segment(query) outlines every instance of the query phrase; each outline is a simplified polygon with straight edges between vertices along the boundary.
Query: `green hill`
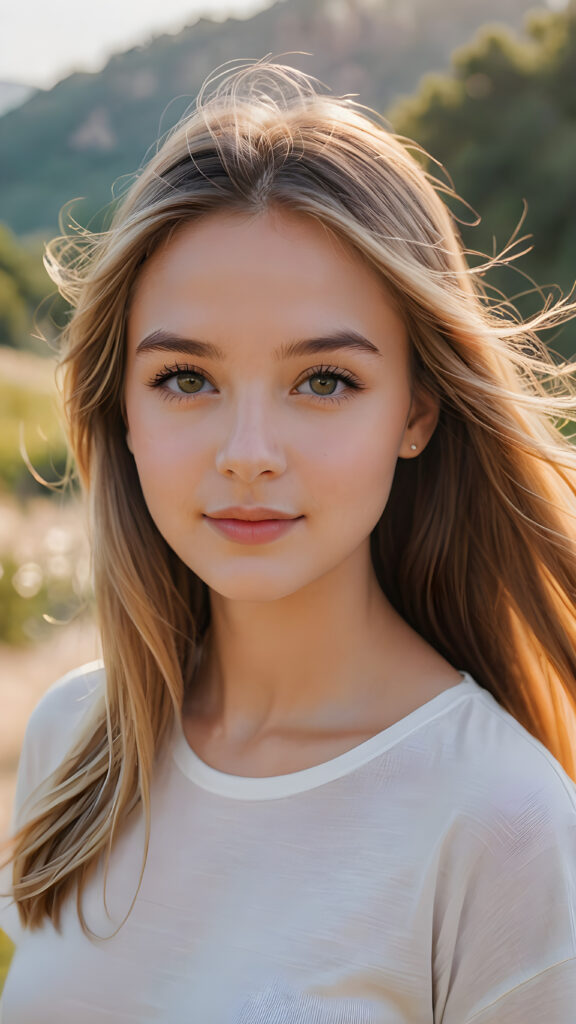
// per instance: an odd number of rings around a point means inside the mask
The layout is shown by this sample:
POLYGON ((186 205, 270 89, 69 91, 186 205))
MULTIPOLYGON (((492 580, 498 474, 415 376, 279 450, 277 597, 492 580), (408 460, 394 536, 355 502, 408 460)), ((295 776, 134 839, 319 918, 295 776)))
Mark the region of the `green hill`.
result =
POLYGON ((240 58, 259 59, 269 54, 318 77, 337 93, 354 93, 362 103, 382 111, 401 95, 413 92, 424 73, 447 68, 452 50, 467 41, 482 24, 493 20, 519 28, 531 0, 475 0, 474 4, 453 0, 283 0, 245 20, 231 18, 221 23, 202 18, 176 35, 161 35, 146 44, 113 57, 99 74, 72 74, 50 90, 36 93, 26 103, 0 117, 0 219, 19 234, 52 234, 57 228, 59 210, 70 199, 86 197, 74 212, 84 222, 112 199, 111 186, 122 187, 122 176, 135 172, 159 134, 170 127, 193 100, 206 75, 225 62, 240 58), (288 51, 305 51, 313 56, 298 55, 288 51))

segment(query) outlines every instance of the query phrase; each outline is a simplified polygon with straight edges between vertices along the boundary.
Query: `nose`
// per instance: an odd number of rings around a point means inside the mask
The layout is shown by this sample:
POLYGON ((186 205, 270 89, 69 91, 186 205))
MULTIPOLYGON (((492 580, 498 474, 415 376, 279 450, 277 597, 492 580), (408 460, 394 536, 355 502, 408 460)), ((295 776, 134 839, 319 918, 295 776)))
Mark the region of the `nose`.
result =
POLYGON ((285 455, 278 439, 278 431, 273 426, 273 418, 270 402, 253 391, 237 401, 235 408, 230 410, 224 438, 218 448, 216 459, 216 469, 224 475, 233 474, 248 482, 265 472, 277 475, 283 472, 286 464, 285 455))

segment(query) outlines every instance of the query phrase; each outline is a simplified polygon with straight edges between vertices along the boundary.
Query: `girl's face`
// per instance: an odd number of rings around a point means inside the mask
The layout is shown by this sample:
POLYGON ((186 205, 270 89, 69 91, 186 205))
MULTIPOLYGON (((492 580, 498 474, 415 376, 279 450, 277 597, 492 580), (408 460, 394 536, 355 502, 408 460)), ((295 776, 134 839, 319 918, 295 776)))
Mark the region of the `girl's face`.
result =
POLYGON ((258 215, 218 212, 181 227, 145 264, 136 285, 128 321, 128 353, 125 389, 128 445, 134 456, 145 500, 158 530, 183 562, 216 592, 230 599, 258 601, 284 597, 336 570, 350 559, 366 558, 370 534, 386 506, 398 457, 417 457, 434 430, 438 412, 435 399, 425 393, 412 395, 408 337, 403 323, 377 275, 360 257, 314 219, 277 209, 258 215), (264 506, 301 517, 275 538, 246 545, 222 533, 207 516, 227 506, 264 506))

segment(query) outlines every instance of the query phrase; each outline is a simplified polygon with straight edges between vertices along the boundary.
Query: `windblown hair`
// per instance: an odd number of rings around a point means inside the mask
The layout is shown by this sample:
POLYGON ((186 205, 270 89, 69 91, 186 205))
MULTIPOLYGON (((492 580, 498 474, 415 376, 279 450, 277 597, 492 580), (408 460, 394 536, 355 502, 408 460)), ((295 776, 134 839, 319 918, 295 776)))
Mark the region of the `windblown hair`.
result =
POLYGON ((48 246, 46 268, 75 310, 62 335, 61 372, 70 448, 90 504, 95 591, 107 681, 67 756, 36 792, 32 813, 12 838, 13 890, 22 925, 35 931, 48 917, 59 931, 62 905, 74 888, 82 930, 91 935, 80 904, 85 885, 130 813, 142 803, 147 820, 141 883, 150 835, 150 789, 154 766, 193 681, 193 670, 210 618, 207 586, 172 552, 150 517, 125 437, 124 383, 127 311, 143 264, 177 227, 217 210, 258 213, 274 206, 314 218, 349 244, 381 276, 404 317, 411 341, 415 382, 440 398, 440 417, 432 439, 417 459, 399 459, 388 504, 370 538, 373 567, 385 595, 409 624, 455 666, 467 670, 576 777, 576 453, 560 426, 575 416, 574 366, 552 358, 536 332, 567 322, 576 311, 568 296, 523 322, 510 303, 489 293, 482 275, 508 255, 469 268, 454 217, 441 195, 456 196, 412 155, 414 144, 391 133, 373 112, 347 98, 323 94, 309 75, 266 60, 241 63, 205 82, 192 109, 167 136, 119 202, 108 230, 95 234, 80 229, 48 246))

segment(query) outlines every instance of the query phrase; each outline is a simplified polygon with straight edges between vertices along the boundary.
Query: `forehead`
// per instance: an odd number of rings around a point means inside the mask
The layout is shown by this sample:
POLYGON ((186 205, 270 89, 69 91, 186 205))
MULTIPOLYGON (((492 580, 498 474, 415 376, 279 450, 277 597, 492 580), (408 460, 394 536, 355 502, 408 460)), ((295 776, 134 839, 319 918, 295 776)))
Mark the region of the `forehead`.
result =
POLYGON ((354 247, 314 217, 283 209, 271 208, 259 213, 217 211, 180 226, 152 255, 145 264, 135 285, 129 318, 129 336, 165 327, 175 330, 207 330, 219 324, 224 334, 245 324, 248 330, 265 326, 278 333, 284 325, 290 333, 325 327, 328 316, 332 327, 351 326, 349 319, 361 320, 365 331, 392 324, 399 330, 404 321, 381 276, 354 247))

